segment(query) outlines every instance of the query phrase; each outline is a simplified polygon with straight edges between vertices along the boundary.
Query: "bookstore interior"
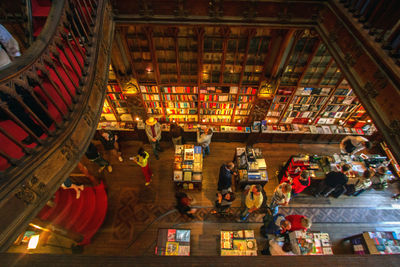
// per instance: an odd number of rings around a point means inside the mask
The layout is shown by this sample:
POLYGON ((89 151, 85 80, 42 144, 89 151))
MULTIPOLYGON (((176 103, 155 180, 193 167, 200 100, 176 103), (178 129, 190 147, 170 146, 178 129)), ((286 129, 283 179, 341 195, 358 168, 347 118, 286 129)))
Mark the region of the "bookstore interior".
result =
MULTIPOLYGON (((169 174, 177 191, 202 191, 203 180, 208 178, 203 174, 206 167, 202 154, 204 148, 193 143, 198 128, 209 127, 213 130, 213 141, 239 141, 243 143, 232 151, 237 170, 236 189, 243 190, 249 185, 265 186, 274 174, 268 173, 266 161, 260 148, 245 145, 258 142, 329 143, 338 143, 347 136, 351 135, 371 137, 377 130, 371 119, 325 45, 316 34, 307 30, 286 31, 287 44, 275 49, 275 58, 270 59, 272 43, 271 37, 276 30, 259 28, 250 34, 242 28, 231 26, 228 36, 221 36, 217 27, 211 26, 204 27, 203 43, 199 45, 192 28, 181 25, 176 37, 165 34, 167 27, 153 26, 152 43, 146 37, 141 26, 126 26, 126 45, 135 74, 128 81, 115 70, 116 62, 110 65, 107 89, 98 130, 103 129, 116 132, 126 140, 138 140, 148 143, 144 128, 147 119, 153 117, 160 123, 164 142, 169 140, 170 124, 176 123, 182 126, 187 144, 176 145, 173 159, 173 173, 169 174)), ((364 155, 360 158, 344 158, 340 155, 294 155, 287 161, 282 174, 288 177, 299 170, 308 170, 313 181, 320 180, 331 170, 339 171, 343 162, 353 162, 353 179, 360 177, 367 168, 381 164, 387 165, 391 163, 395 172, 386 171, 388 175, 399 175, 400 168, 387 146, 382 142, 382 149, 386 154, 383 158, 378 155, 364 155)), ((387 254, 400 253, 400 240, 398 232, 367 232, 349 238, 356 254, 387 254)), ((220 230, 220 256, 256 256, 258 250, 254 231, 243 226, 242 230, 220 230)), ((158 229, 155 254, 169 256, 189 256, 191 252, 191 229, 177 229, 173 228, 158 229)), ((299 255, 329 255, 333 253, 329 233, 294 231, 289 236, 293 253, 299 255)), ((278 240, 282 245, 286 240, 278 240)))

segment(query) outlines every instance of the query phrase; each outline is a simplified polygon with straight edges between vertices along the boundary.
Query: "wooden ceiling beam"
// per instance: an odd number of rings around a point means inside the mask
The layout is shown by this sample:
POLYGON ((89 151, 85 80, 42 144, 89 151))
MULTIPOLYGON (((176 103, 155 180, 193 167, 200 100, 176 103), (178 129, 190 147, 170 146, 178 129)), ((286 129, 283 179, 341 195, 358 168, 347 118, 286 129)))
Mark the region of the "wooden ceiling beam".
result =
POLYGON ((243 78, 246 64, 247 62, 251 39, 257 34, 257 29, 253 28, 249 28, 248 30, 247 28, 247 40, 246 45, 244 58, 242 63, 242 67, 239 79, 239 88, 242 84, 243 78))
POLYGON ((177 81, 180 85, 181 83, 181 70, 179 58, 179 46, 177 38, 178 38, 179 28, 175 27, 168 27, 166 31, 166 34, 174 40, 175 54, 176 65, 177 73, 177 81))
POLYGON ((302 80, 308 69, 312 61, 312 60, 316 54, 320 45, 321 45, 321 39, 318 39, 315 44, 314 43, 313 49, 307 60, 307 62, 301 75, 298 80, 297 85, 297 87, 301 84, 302 80))
POLYGON ((221 65, 219 83, 222 84, 223 82, 223 77, 225 66, 226 56, 228 43, 230 32, 231 34, 230 28, 226 26, 220 28, 220 33, 223 38, 223 42, 222 49, 223 50, 222 55, 221 65))
POLYGON ((195 27, 194 30, 195 33, 197 38, 198 48, 197 58, 198 64, 197 62, 198 68, 198 85, 199 87, 202 82, 203 66, 204 42, 204 39, 205 31, 203 27, 195 27))
POLYGON ((333 63, 334 61, 334 60, 331 56, 331 59, 328 64, 326 68, 323 73, 323 74, 319 80, 318 83, 319 87, 321 84, 321 83, 323 80, 327 72, 333 63))

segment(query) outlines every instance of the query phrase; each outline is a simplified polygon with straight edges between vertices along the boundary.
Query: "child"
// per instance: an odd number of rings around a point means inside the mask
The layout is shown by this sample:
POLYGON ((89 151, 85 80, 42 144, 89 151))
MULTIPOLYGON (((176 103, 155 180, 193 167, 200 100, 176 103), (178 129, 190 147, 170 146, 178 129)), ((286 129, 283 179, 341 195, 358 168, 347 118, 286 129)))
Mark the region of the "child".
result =
POLYGON ((274 215, 278 213, 278 207, 280 206, 284 206, 288 205, 289 202, 291 197, 292 186, 288 183, 284 182, 276 187, 274 191, 270 205, 271 210, 274 215))
POLYGON ((129 158, 131 159, 140 166, 145 177, 145 186, 147 186, 150 184, 152 175, 153 175, 148 162, 149 154, 141 147, 138 151, 138 155, 135 157, 129 158))

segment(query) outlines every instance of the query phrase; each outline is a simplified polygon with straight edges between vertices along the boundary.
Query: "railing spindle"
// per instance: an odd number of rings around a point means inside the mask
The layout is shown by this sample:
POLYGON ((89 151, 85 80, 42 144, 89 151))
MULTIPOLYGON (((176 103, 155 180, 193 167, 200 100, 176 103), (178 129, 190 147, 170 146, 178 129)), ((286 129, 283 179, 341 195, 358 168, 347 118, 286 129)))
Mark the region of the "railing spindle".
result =
POLYGON ((2 133, 4 135, 19 147, 27 154, 31 154, 33 153, 33 149, 30 148, 23 145, 20 141, 15 138, 5 130, 1 127, 0 128, 0 133, 2 133))
POLYGON ((67 102, 59 87, 53 80, 50 76, 49 70, 42 65, 38 66, 38 68, 42 73, 43 77, 47 78, 45 80, 49 82, 55 90, 55 91, 62 101, 69 111, 72 111, 73 109, 71 105, 67 102))

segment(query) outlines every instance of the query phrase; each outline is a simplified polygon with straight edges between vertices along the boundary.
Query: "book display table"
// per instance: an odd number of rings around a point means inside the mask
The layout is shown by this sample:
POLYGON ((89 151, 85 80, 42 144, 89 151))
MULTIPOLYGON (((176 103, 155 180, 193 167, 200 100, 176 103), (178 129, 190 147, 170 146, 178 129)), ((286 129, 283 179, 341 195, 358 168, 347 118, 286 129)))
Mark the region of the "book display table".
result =
POLYGON ((313 233, 301 231, 294 231, 289 234, 290 241, 292 245, 292 250, 294 254, 299 255, 333 255, 332 247, 328 233, 313 233))
POLYGON ((332 171, 339 171, 342 165, 346 163, 350 164, 352 166, 352 170, 347 174, 350 184, 352 179, 357 178, 362 176, 364 171, 370 166, 375 168, 385 163, 388 158, 377 155, 366 155, 362 154, 353 158, 349 156, 335 154, 331 156, 315 155, 297 155, 291 156, 278 176, 280 182, 283 178, 294 175, 298 170, 309 170, 311 178, 315 180, 321 180, 325 178, 326 174, 332 171))
POLYGON ((238 175, 237 180, 239 187, 243 188, 249 184, 261 184, 263 187, 268 181, 267 166, 262 154, 261 148, 243 147, 237 147, 235 153, 235 158, 236 164, 238 171, 238 175))
POLYGON ((158 231, 157 244, 155 248, 155 254, 162 256, 190 256, 190 229, 159 229, 158 231))
POLYGON ((174 166, 173 181, 174 181, 176 188, 185 189, 201 189, 202 181, 202 171, 203 163, 202 148, 201 146, 187 145, 175 145, 174 166))
POLYGON ((350 240, 354 250, 354 254, 400 254, 400 232, 364 232, 364 233, 346 238, 345 240, 350 240))
POLYGON ((256 240, 254 236, 254 230, 239 230, 237 231, 220 231, 221 243, 221 256, 257 256, 257 244, 256 240))

